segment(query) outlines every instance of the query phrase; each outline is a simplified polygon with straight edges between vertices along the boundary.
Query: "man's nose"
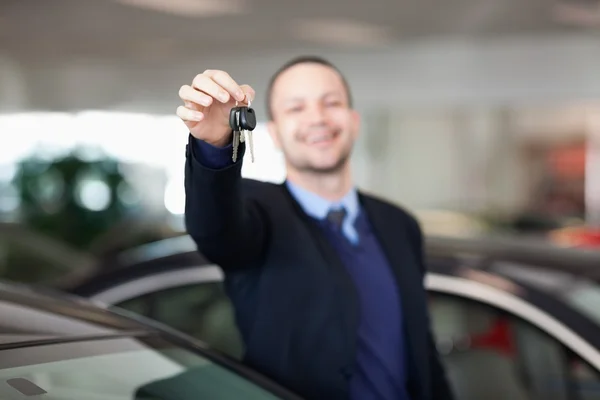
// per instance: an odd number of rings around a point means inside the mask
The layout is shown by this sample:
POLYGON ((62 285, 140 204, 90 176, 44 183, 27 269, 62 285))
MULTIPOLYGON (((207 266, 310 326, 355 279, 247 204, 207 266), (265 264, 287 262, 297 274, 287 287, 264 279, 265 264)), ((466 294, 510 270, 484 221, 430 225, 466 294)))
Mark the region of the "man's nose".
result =
POLYGON ((308 118, 310 123, 313 124, 322 124, 325 120, 325 115, 324 108, 319 104, 310 105, 307 109, 308 118))

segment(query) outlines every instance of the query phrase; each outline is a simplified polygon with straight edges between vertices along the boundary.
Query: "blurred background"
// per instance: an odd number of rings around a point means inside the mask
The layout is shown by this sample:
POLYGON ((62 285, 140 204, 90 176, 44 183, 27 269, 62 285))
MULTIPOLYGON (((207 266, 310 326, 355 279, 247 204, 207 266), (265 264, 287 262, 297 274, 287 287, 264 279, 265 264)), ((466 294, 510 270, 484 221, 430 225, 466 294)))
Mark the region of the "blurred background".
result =
POLYGON ((80 269, 129 247, 182 234, 184 149, 188 132, 175 115, 179 87, 207 68, 227 69, 237 81, 251 84, 257 91, 256 163, 245 163, 243 175, 277 183, 286 175, 282 161, 265 131, 263 98, 267 80, 281 63, 298 54, 320 54, 335 62, 348 77, 364 124, 354 160, 358 185, 414 210, 428 233, 460 236, 508 234, 530 236, 567 246, 600 247, 600 8, 596 1, 494 0, 455 0, 443 2, 372 1, 174 0, 1 0, 0 13, 0 276, 12 279, 46 282, 69 270, 80 269))
MULTIPOLYGON (((201 340, 237 358, 244 351, 218 269, 201 256, 184 233, 183 214, 185 198, 183 182, 187 129, 175 115, 180 87, 208 68, 226 70, 238 81, 255 87, 258 124, 254 134, 255 163, 245 160, 243 176, 279 183, 285 178, 284 162, 267 135, 264 99, 268 80, 281 64, 298 55, 312 54, 327 57, 347 76, 363 125, 352 163, 358 186, 415 212, 429 240, 428 290, 436 341, 460 399, 600 399, 600 0, 453 0, 439 1, 375 0, 278 1, 267 0, 0 0, 0 280, 60 289, 152 318, 201 340), (573 389, 569 396, 551 395, 563 374, 573 389)), ((2 318, 16 321, 12 332, 24 331, 18 318, 2 318)))

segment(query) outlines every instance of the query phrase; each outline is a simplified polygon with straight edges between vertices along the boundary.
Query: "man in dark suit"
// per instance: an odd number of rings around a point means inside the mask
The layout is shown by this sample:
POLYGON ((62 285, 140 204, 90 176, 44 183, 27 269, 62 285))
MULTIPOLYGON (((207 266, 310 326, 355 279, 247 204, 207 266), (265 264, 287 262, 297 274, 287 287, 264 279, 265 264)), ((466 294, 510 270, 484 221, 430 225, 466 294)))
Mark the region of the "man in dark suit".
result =
POLYGON ((293 59, 277 71, 269 85, 267 103, 270 135, 285 157, 287 180, 281 185, 242 179, 241 170, 245 144, 241 145, 237 161, 232 161, 232 133, 228 123, 230 109, 238 102, 245 105, 256 94, 250 86, 237 84, 225 71, 207 70, 179 90, 184 103, 176 112, 190 130, 185 175, 187 230, 204 256, 221 266, 225 273, 225 285, 236 311, 236 319, 246 347, 244 360, 249 365, 309 399, 402 400, 452 399, 451 393, 430 332, 426 292, 423 286, 424 269, 421 230, 415 219, 402 209, 354 188, 349 160, 359 129, 359 116, 353 108, 349 87, 341 73, 326 60, 314 56, 293 59))

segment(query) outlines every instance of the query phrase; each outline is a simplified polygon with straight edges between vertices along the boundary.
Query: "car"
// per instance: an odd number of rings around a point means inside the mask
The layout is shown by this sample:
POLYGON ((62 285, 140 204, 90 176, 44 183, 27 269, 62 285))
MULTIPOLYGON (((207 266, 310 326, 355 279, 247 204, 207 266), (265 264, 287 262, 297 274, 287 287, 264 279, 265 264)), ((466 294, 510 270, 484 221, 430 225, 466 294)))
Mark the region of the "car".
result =
POLYGON ((83 251, 77 249, 49 235, 41 233, 21 223, 0 221, 0 278, 9 281, 34 284, 49 285, 62 280, 65 276, 70 276, 77 271, 86 270, 92 270, 97 264, 95 257, 83 251))
POLYGON ((52 289, 2 281, 0 287, 0 398, 8 400, 35 398, 54 400, 148 400, 249 399, 253 400, 296 399, 300 398, 238 362, 217 352, 211 351, 206 345, 175 330, 122 309, 110 310, 87 299, 60 293, 52 289))
MULTIPOLYGON (((600 399, 600 288, 596 282, 600 281, 600 253, 578 249, 560 248, 543 241, 496 238, 465 239, 461 238, 427 237, 426 244, 427 273, 425 283, 429 296, 432 329, 450 380, 458 399, 600 399)), ((97 273, 63 290, 154 319, 201 339, 219 351, 239 359, 243 353, 243 346, 236 328, 233 310, 223 288, 223 272, 197 252, 193 241, 186 235, 129 250, 120 255, 121 266, 104 273, 97 273)))

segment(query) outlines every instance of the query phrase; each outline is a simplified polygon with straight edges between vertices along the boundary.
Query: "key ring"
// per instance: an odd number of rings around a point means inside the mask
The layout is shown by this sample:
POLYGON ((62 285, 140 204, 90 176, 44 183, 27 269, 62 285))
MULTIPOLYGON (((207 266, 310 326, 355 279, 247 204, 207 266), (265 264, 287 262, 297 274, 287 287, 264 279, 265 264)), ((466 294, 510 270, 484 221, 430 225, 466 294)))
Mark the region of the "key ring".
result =
MULTIPOLYGON (((251 108, 251 101, 252 100, 248 99, 248 108, 251 108)), ((236 107, 238 107, 238 102, 236 99, 235 106, 236 107)))

